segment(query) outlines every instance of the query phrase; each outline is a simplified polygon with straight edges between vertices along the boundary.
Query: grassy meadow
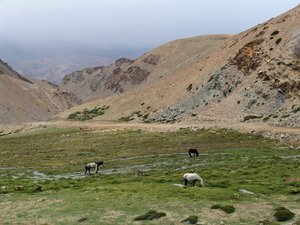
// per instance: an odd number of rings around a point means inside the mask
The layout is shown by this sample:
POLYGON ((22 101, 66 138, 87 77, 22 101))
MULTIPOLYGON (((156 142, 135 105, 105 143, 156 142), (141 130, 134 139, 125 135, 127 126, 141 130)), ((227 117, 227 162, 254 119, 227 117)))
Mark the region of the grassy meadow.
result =
POLYGON ((260 221, 264 224, 292 224, 300 220, 300 171, 299 150, 284 145, 275 140, 267 139, 257 134, 248 134, 238 133, 232 130, 196 130, 182 129, 175 132, 149 132, 138 130, 88 130, 45 128, 0 137, 0 210, 0 224, 160 224, 187 224, 180 221, 195 215, 202 224, 218 224, 222 221, 226 224, 256 224, 260 221), (206 187, 201 187, 198 181, 194 187, 183 188, 173 184, 183 184, 182 177, 185 172, 197 172, 203 179, 206 187), (287 222, 278 222, 274 216, 274 209, 279 206, 286 207, 296 215, 287 222), (97 161, 106 161, 106 167, 100 167, 99 174, 85 175, 84 164, 97 161), (155 220, 135 221, 134 218, 150 210, 163 212, 167 215, 155 220), (229 214, 219 209, 210 208, 216 204, 233 206, 235 211, 229 214), (189 158, 188 152, 189 148, 196 148, 200 154, 196 157, 189 158), (133 175, 133 170, 143 171, 143 176, 133 175), (241 189, 250 191, 245 193, 241 189))

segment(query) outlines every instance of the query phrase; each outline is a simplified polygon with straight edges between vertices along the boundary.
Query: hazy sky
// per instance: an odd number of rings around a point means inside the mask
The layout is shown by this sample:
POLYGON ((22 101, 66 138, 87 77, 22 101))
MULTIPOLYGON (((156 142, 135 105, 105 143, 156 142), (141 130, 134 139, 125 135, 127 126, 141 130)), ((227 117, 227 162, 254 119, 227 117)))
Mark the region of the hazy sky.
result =
POLYGON ((83 43, 94 46, 111 48, 116 47, 156 47, 172 40, 204 34, 214 34, 229 33, 236 34, 264 22, 285 12, 299 5, 299 0, 175 0, 0 0, 0 37, 16 41, 27 40, 42 42, 52 39, 83 43))

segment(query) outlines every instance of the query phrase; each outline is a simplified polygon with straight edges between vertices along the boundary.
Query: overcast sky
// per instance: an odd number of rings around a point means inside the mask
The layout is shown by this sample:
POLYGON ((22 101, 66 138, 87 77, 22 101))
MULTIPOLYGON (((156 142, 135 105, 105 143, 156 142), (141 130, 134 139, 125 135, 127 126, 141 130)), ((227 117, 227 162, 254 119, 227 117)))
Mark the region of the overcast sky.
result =
POLYGON ((52 39, 68 41, 80 44, 84 43, 92 46, 111 48, 116 47, 155 47, 176 39, 206 34, 236 34, 264 22, 285 12, 299 5, 299 0, 174 0, 0 0, 0 37, 16 41, 27 40, 42 42, 52 39))

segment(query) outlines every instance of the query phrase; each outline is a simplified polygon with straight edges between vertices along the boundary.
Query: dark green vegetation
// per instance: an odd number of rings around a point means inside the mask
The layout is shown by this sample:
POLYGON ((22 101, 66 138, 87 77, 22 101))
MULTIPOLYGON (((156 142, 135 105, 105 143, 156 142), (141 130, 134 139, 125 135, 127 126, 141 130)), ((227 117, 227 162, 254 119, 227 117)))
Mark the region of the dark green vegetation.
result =
POLYGON ((213 205, 209 208, 214 209, 220 209, 229 214, 234 212, 235 210, 234 206, 230 205, 226 205, 222 206, 220 204, 216 204, 214 205, 213 205))
POLYGON ((144 214, 134 218, 135 221, 144 220, 149 220, 158 219, 162 217, 166 216, 166 213, 162 212, 158 212, 154 210, 152 210, 148 211, 148 212, 144 214))
POLYGON ((68 119, 74 120, 78 120, 82 121, 89 120, 93 118, 104 114, 105 112, 109 107, 110 106, 105 106, 101 107, 95 107, 94 109, 90 110, 86 109, 82 111, 78 111, 69 115, 68 119))
MULTIPOLYGON (((177 224, 190 215, 198 216, 198 221, 210 224, 218 224, 222 221, 228 224, 255 224, 259 221, 270 220, 269 216, 274 214, 274 208, 283 205, 293 211, 298 207, 300 200, 300 191, 299 150, 285 146, 274 140, 266 139, 257 134, 244 134, 229 130, 204 130, 192 131, 185 129, 174 132, 147 132, 139 130, 115 131, 93 130, 71 130, 51 128, 42 128, 37 130, 0 137, 1 156, 0 161, 0 208, 3 213, 0 216, 0 224, 25 222, 33 224, 71 224, 75 222, 85 223, 118 224, 141 224, 133 219, 151 210, 167 213, 165 217, 142 223, 149 224, 157 220, 161 224, 177 224), (182 175, 187 172, 196 172, 204 179, 205 187, 197 186, 182 188, 172 184, 182 184, 182 175), (106 168, 100 168, 99 175, 84 175, 84 167, 85 163, 106 160, 106 168), (219 210, 210 209, 212 205, 233 206, 235 211, 229 214, 219 210), (190 158, 187 150, 191 148, 196 148, 200 154, 196 157, 190 158), (143 176, 133 176, 133 170, 143 170, 143 176), (256 194, 243 193, 238 189, 244 189, 256 194)), ((290 221, 299 221, 298 215, 290 221)), ((273 222, 278 220, 274 217, 273 222)))
POLYGON ((276 211, 274 215, 275 218, 279 221, 286 221, 291 219, 295 217, 295 213, 291 212, 290 210, 285 208, 285 207, 281 208, 277 208, 275 209, 276 211))
POLYGON ((182 223, 187 222, 189 222, 191 224, 196 224, 198 221, 198 216, 190 216, 186 219, 181 221, 182 223))
POLYGON ((235 209, 233 206, 229 205, 225 205, 221 207, 221 211, 222 210, 228 214, 232 213, 236 210, 235 209))

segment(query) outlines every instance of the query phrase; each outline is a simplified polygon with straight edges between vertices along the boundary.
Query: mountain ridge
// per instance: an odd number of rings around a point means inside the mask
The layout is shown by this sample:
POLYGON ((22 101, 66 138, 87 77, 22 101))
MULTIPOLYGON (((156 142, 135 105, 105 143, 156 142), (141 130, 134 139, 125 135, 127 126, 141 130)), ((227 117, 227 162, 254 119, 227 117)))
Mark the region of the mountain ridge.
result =
POLYGON ((232 35, 218 34, 220 35, 204 35, 171 41, 153 50, 134 60, 123 58, 118 59, 115 63, 105 67, 90 67, 79 71, 73 72, 65 76, 62 81, 58 83, 59 88, 71 91, 81 98, 85 102, 93 101, 102 98, 122 93, 135 87, 145 82, 151 77, 162 76, 159 74, 172 70, 178 65, 187 60, 193 55, 199 54, 232 35), (186 50, 182 53, 182 49, 186 50))
MULTIPOLYGON (((199 124, 206 121, 214 123, 229 122, 242 122, 251 117, 250 121, 267 122, 276 125, 300 126, 299 122, 296 118, 298 114, 297 107, 299 100, 298 92, 299 88, 299 40, 299 17, 300 5, 294 9, 231 37, 198 54, 188 54, 186 48, 176 52, 176 41, 165 44, 143 55, 140 60, 155 52, 163 52, 166 46, 170 49, 169 54, 183 54, 179 62, 173 61, 168 68, 159 63, 147 78, 147 80, 131 90, 115 96, 105 97, 64 112, 52 119, 66 119, 71 112, 81 111, 83 107, 92 108, 98 105, 110 105, 109 111, 104 115, 96 117, 92 121, 118 121, 122 118, 129 118, 131 123, 144 122, 177 123, 191 123, 199 124)), ((167 57, 163 64, 167 66, 167 57)))

